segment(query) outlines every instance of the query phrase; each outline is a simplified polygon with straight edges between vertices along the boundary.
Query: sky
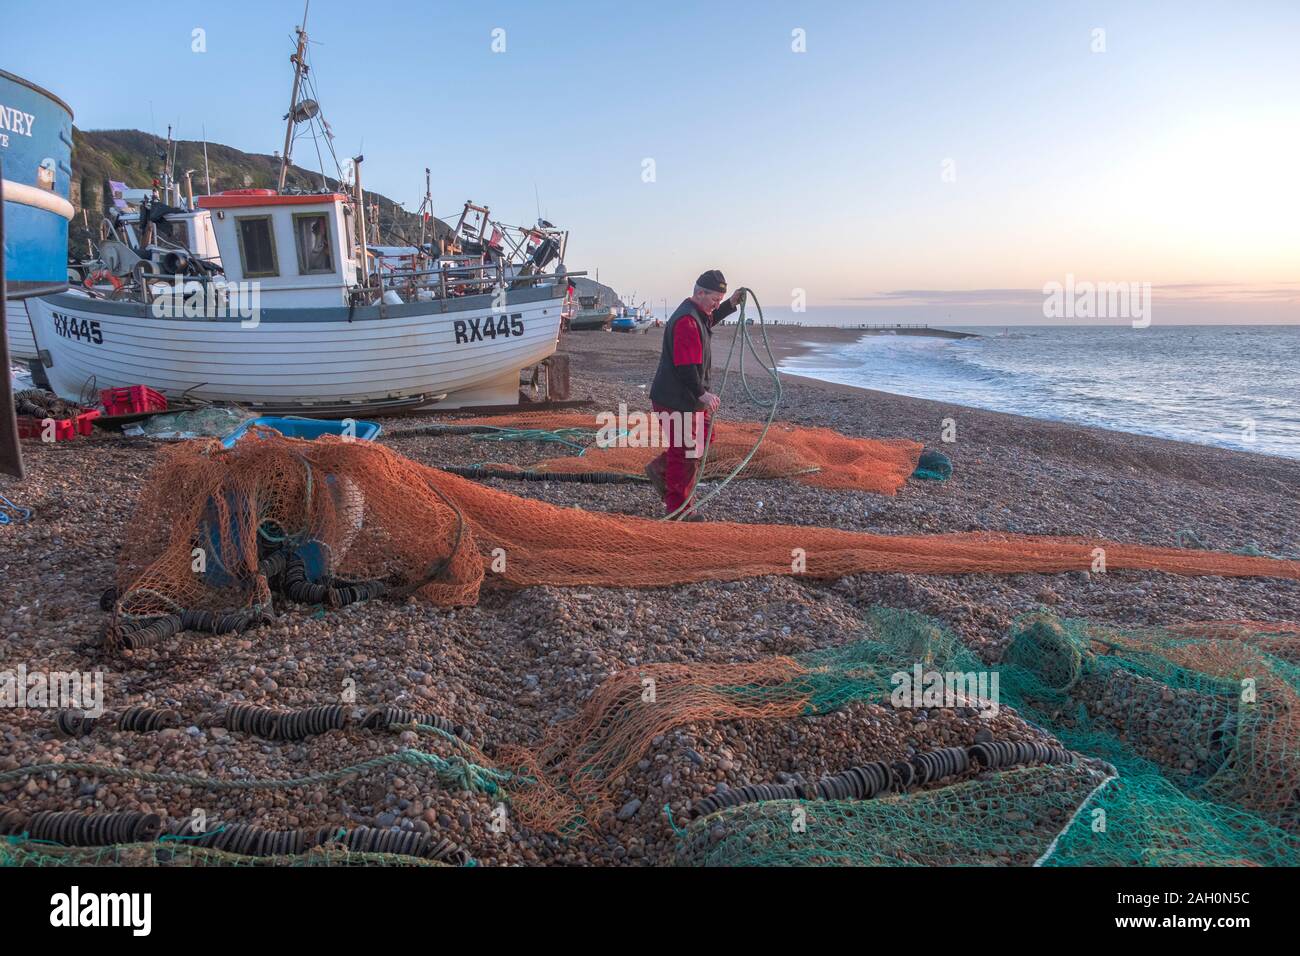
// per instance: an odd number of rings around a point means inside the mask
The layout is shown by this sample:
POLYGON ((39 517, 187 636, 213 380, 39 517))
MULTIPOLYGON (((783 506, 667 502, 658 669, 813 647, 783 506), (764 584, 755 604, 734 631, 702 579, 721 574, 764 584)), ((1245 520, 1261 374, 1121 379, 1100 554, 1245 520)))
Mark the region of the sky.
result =
MULTIPOLYGON (((680 302, 702 270, 719 267, 733 286, 750 286, 773 313, 808 320, 1043 325, 1047 283, 1129 283, 1149 290, 1156 322, 1300 322, 1300 2, 839 2, 473 3, 313 0, 307 24, 315 87, 341 157, 363 152, 365 185, 417 209, 430 166, 436 214, 453 217, 465 199, 488 204, 503 221, 526 224, 541 215, 572 232, 566 264, 660 308, 680 302)), ((0 66, 49 89, 71 104, 79 129, 135 128, 216 142, 264 154, 280 149, 292 75, 288 59, 303 3, 278 0, 114 4, 64 0, 56 27, 45 4, 6 5, 0 66)), ((300 144, 294 160, 311 168, 315 150, 300 144)))

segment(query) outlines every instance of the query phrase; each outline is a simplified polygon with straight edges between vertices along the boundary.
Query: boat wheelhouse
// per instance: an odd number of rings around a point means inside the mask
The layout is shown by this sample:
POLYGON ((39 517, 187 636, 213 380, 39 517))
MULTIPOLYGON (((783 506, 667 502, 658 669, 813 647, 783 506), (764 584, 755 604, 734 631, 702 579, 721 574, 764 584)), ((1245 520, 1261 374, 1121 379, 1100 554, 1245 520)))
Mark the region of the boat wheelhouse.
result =
POLYGON ((240 189, 198 198, 197 206, 210 214, 218 248, 229 253, 221 258, 227 283, 257 283, 262 304, 270 308, 278 305, 309 306, 347 306, 359 277, 359 259, 349 196, 339 193, 282 195, 268 189, 240 189))

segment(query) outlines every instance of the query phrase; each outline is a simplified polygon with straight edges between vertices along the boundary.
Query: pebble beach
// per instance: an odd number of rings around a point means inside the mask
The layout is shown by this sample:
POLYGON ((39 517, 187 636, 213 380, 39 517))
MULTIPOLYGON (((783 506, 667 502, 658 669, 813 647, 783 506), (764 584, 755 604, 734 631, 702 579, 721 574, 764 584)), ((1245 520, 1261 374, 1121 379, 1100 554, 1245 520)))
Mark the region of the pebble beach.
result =
MULTIPOLYGON (((295 741, 270 741, 219 727, 223 708, 238 701, 285 709, 337 703, 345 681, 355 685, 357 706, 400 705, 467 727, 468 742, 490 758, 499 745, 536 746, 548 727, 575 714, 610 674, 649 663, 733 663, 836 647, 860 638, 864 614, 881 605, 936 617, 986 662, 997 661, 1013 620, 1036 609, 1123 626, 1223 620, 1300 621, 1300 581, 1183 576, 1145 572, 990 575, 870 574, 825 583, 778 577, 662 588, 487 589, 476 607, 447 610, 414 600, 366 602, 331 612, 286 603, 273 624, 230 637, 185 633, 158 647, 110 655, 97 645, 105 621, 98 595, 113 582, 119 545, 130 533, 133 504, 158 449, 150 441, 101 433, 50 446, 26 441, 27 479, 0 478, 0 493, 35 512, 30 522, 0 526, 0 670, 103 672, 109 711, 145 704, 180 712, 181 725, 151 733, 121 732, 104 723, 82 738, 61 737, 48 710, 0 709, 0 772, 35 763, 87 762, 224 779, 296 777, 356 764, 408 747, 452 755, 456 745, 414 730, 392 733, 350 727, 295 741)), ((1300 553, 1300 479, 1291 460, 1022 417, 786 376, 780 420, 868 437, 914 439, 949 455, 955 472, 948 482, 911 481, 895 496, 827 490, 788 480, 733 482, 703 513, 710 520, 832 527, 887 535, 982 531, 1091 536, 1164 547, 1194 540, 1214 550, 1253 549, 1282 556, 1300 553)), ((453 841, 481 865, 667 865, 681 843, 672 823, 689 819, 692 804, 720 787, 816 778, 854 765, 985 740, 1041 740, 1043 736, 1007 709, 990 721, 961 709, 905 710, 859 703, 824 716, 691 724, 657 737, 623 780, 605 817, 563 838, 513 821, 493 827, 500 798, 455 787, 424 767, 397 765, 336 781, 270 790, 223 790, 67 773, 0 782, 0 810, 141 810, 182 822, 200 808, 209 820, 249 823, 272 829, 363 826, 415 830, 453 841)), ((662 334, 653 328, 645 333, 567 333, 560 347, 571 356, 572 396, 591 399, 593 410, 644 409, 662 334)), ((452 414, 385 418, 381 443, 433 467, 490 461, 525 464, 556 455, 555 448, 418 432, 452 414)), ((657 518, 663 509, 647 485, 491 480, 493 488, 569 507, 657 518)), ((849 330, 777 327, 769 332, 778 358, 858 338, 849 330)), ((732 381, 723 395, 722 417, 758 421, 763 414, 732 381)), ((714 368, 721 366, 733 328, 715 333, 714 368)))

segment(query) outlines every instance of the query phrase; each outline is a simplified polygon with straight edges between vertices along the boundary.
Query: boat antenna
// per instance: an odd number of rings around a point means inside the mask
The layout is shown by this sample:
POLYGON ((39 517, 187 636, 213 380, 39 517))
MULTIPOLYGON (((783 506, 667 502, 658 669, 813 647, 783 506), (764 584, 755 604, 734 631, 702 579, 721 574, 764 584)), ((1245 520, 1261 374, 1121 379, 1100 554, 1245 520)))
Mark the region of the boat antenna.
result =
POLYGON ((167 128, 167 138, 163 155, 162 181, 163 201, 170 204, 172 200, 172 127, 170 123, 167 128))
POLYGON ((297 42, 296 52, 290 57, 294 67, 294 77, 289 108, 286 118, 286 130, 277 187, 278 192, 284 191, 291 154, 299 91, 306 68, 305 54, 308 36, 306 30, 306 26, 310 0, 305 3, 302 25, 296 28, 297 42))
POLYGON ((207 195, 212 195, 212 190, 209 170, 205 123, 202 127, 204 163, 204 167, 207 195))
POLYGON ((419 248, 423 252, 427 242, 432 240, 431 232, 433 228, 431 220, 432 214, 431 189, 431 173, 429 168, 425 166, 426 190, 419 209, 419 213, 421 221, 419 248))
POLYGON ((543 218, 541 213, 539 193, 536 181, 534 183, 536 205, 537 207, 537 217, 539 221, 543 218))

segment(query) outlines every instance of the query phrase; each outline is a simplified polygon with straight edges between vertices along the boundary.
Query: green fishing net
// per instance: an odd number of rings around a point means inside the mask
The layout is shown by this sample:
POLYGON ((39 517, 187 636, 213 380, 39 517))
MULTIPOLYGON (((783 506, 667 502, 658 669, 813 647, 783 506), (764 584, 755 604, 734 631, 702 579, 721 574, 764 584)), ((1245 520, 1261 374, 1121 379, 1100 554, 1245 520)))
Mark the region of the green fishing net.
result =
MULTIPOLYGON (((940 789, 863 801, 767 801, 732 807, 694 821, 684 830, 678 861, 687 865, 1296 865, 1300 860, 1300 631, 1290 626, 1243 622, 1164 628, 1119 629, 1034 614, 1018 621, 996 674, 999 701, 1081 756, 1074 765, 1030 767, 993 773, 940 789)), ((867 640, 800 659, 825 665, 822 670, 796 679, 816 682, 814 710, 830 709, 852 699, 886 699, 889 674, 920 661, 943 672, 988 669, 941 626, 918 615, 878 610, 867 619, 867 640)))

